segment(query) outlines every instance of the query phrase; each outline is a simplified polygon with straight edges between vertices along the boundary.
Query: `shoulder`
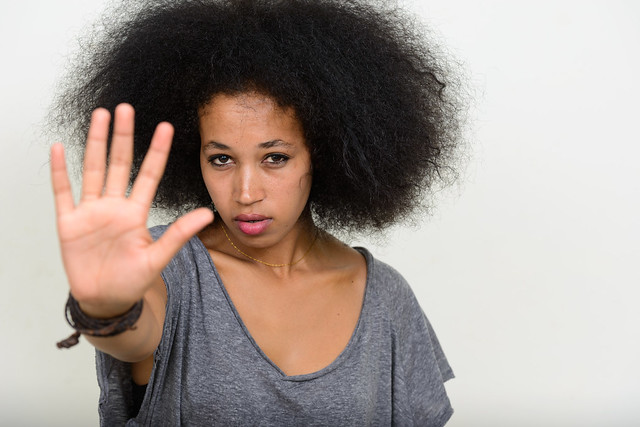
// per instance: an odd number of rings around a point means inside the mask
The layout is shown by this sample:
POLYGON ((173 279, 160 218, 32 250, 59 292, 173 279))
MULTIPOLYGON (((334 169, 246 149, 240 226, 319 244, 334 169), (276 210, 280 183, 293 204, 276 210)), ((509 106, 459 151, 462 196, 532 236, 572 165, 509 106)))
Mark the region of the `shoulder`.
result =
POLYGON ((388 293, 396 294, 398 293, 405 294, 412 291, 405 278, 393 267, 386 263, 376 258, 366 249, 362 248, 357 248, 364 254, 370 268, 368 272, 371 277, 371 281, 380 286, 388 293))
POLYGON ((367 260, 369 277, 368 284, 370 294, 368 302, 373 305, 379 314, 387 317, 393 334, 396 345, 402 347, 401 357, 416 357, 417 353, 426 353, 434 357, 444 380, 448 380, 453 377, 453 373, 447 361, 431 323, 424 312, 411 287, 405 279, 396 269, 372 256, 366 249, 358 248, 367 260))
POLYGON ((376 300, 388 310, 392 320, 398 320, 406 315, 408 311, 422 315, 422 311, 411 287, 405 278, 395 268, 384 262, 374 257, 367 249, 360 247, 356 249, 365 257, 367 264, 367 285, 372 296, 376 300))

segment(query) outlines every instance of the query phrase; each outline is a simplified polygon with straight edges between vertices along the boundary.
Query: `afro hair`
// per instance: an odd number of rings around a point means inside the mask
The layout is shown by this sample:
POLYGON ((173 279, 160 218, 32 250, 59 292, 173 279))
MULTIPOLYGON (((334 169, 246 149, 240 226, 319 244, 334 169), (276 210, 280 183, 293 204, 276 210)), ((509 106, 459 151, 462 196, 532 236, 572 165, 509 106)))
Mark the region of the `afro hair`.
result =
POLYGON ((214 95, 256 91, 274 99, 279 106, 292 108, 301 122, 312 159, 313 179, 308 205, 319 226, 346 233, 379 230, 411 217, 424 203, 436 183, 448 183, 455 175, 463 107, 458 84, 460 78, 419 21, 398 7, 381 3, 350 0, 158 0, 126 2, 107 14, 86 40, 52 110, 55 122, 65 127, 76 147, 82 148, 92 109, 101 106, 113 111, 117 104, 128 101, 136 110, 133 180, 147 149, 156 124, 166 120, 176 127, 169 162, 157 192, 155 206, 178 214, 195 207, 212 204, 202 180, 199 163, 198 110, 209 102, 214 95))

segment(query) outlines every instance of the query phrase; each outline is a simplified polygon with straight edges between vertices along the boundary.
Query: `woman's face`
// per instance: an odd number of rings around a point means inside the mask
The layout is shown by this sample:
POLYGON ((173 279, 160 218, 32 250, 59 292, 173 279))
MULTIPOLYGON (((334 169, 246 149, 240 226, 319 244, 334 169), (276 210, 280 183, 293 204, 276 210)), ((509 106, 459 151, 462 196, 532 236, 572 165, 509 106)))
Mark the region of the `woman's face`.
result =
POLYGON ((299 219, 306 206, 311 186, 311 159, 303 134, 302 126, 291 109, 282 109, 269 97, 254 93, 247 93, 233 96, 221 94, 214 96, 210 102, 199 111, 201 140, 200 163, 204 181, 215 207, 234 241, 250 247, 265 248, 276 244, 302 225, 299 219))

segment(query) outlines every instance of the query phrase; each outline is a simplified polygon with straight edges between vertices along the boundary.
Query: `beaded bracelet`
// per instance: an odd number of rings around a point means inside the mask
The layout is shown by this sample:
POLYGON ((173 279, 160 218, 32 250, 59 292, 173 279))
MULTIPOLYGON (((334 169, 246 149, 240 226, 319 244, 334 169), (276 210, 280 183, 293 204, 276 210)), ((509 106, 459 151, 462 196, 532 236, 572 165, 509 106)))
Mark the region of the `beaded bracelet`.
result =
POLYGON ((135 329, 135 324, 138 320, 142 312, 143 304, 142 299, 132 306, 128 311, 121 315, 110 318, 102 319, 91 317, 84 313, 80 308, 77 300, 70 293, 65 308, 65 317, 70 326, 76 330, 76 332, 64 340, 57 343, 57 348, 69 348, 78 344, 80 335, 82 334, 99 337, 109 337, 117 335, 126 331, 135 329))

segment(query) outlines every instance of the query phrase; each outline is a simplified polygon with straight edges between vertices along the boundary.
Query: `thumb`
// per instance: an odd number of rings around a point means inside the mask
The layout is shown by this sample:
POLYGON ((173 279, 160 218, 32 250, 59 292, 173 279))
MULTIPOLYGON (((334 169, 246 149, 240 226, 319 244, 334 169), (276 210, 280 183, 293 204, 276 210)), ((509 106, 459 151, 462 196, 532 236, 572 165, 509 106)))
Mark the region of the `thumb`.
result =
POLYGON ((181 217, 171 225, 159 239, 150 246, 150 263, 152 268, 157 271, 161 271, 170 261, 173 257, 195 234, 213 221, 214 217, 213 212, 207 208, 199 208, 181 217))

